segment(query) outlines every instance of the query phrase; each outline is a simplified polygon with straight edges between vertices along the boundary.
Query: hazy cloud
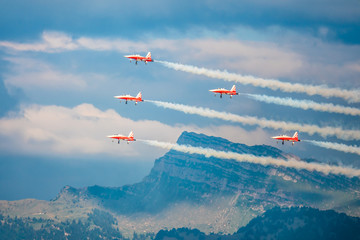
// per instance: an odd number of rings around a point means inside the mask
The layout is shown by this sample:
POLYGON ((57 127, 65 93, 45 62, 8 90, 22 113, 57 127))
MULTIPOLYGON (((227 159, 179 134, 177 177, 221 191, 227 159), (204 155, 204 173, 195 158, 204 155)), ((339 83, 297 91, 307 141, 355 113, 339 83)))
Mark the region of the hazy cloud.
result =
POLYGON ((69 156, 101 154, 123 157, 130 156, 140 156, 151 160, 163 153, 142 145, 136 142, 130 144, 113 142, 105 136, 116 133, 127 135, 131 130, 135 133, 135 138, 175 142, 179 136, 183 131, 193 131, 206 134, 224 137, 234 141, 243 141, 250 144, 246 139, 247 134, 253 134, 252 142, 254 143, 260 139, 269 139, 266 133, 260 129, 248 132, 238 127, 226 126, 212 126, 201 128, 194 125, 180 125, 170 126, 157 121, 145 120, 135 121, 120 115, 111 109, 102 111, 90 104, 82 104, 72 108, 68 108, 54 105, 48 106, 35 105, 23 106, 20 113, 12 113, 0 120, 0 138, 2 139, 0 147, 5 152, 11 152, 41 155, 56 155, 69 156))
MULTIPOLYGON (((349 46, 337 43, 327 43, 318 38, 293 32, 282 28, 269 28, 264 32, 239 26, 234 28, 232 33, 224 35, 217 32, 194 34, 195 30, 190 28, 185 34, 181 34, 176 29, 172 35, 177 36, 169 38, 153 35, 145 36, 146 40, 140 39, 135 40, 115 37, 89 37, 85 36, 75 37, 62 32, 44 31, 41 36, 41 40, 30 43, 24 43, 5 41, 0 41, 0 47, 15 51, 31 51, 51 53, 79 50, 106 51, 116 51, 121 54, 130 53, 145 53, 152 50, 154 59, 182 62, 199 63, 213 67, 239 71, 243 74, 254 74, 258 76, 269 78, 287 78, 291 81, 330 83, 337 83, 339 79, 346 79, 345 84, 350 85, 359 73, 357 52, 360 52, 360 48, 356 46, 349 46), (253 40, 245 40, 248 32, 256 35, 253 40), (268 39, 263 38, 270 35, 268 39), (165 59, 168 55, 169 59, 165 59)), ((326 28, 322 28, 321 32, 324 32, 326 28)))
POLYGON ((60 88, 69 89, 83 89, 87 87, 86 80, 81 76, 69 73, 65 73, 57 69, 49 64, 42 61, 32 59, 28 58, 23 58, 9 57, 4 59, 11 63, 10 67, 10 71, 4 74, 4 82, 7 87, 16 87, 24 89, 56 89, 60 88))
POLYGON ((50 31, 44 31, 41 36, 41 41, 30 43, 19 43, 7 41, 0 41, 0 46, 15 51, 29 51, 53 53, 59 52, 79 50, 110 51, 128 52, 137 51, 147 51, 150 49, 154 49, 158 48, 163 49, 175 48, 176 43, 171 40, 163 39, 149 39, 146 41, 135 41, 119 38, 99 38, 83 37, 75 38, 68 34, 62 32, 50 31))
POLYGON ((241 41, 233 39, 203 39, 184 40, 184 42, 188 49, 193 49, 187 58, 190 62, 193 58, 198 59, 202 59, 201 62, 207 62, 210 60, 217 62, 217 67, 229 69, 240 69, 243 71, 250 73, 256 73, 265 76, 288 76, 298 70, 302 65, 303 57, 299 54, 286 48, 282 48, 269 42, 257 41, 241 41), (220 58, 222 61, 215 61, 220 58))

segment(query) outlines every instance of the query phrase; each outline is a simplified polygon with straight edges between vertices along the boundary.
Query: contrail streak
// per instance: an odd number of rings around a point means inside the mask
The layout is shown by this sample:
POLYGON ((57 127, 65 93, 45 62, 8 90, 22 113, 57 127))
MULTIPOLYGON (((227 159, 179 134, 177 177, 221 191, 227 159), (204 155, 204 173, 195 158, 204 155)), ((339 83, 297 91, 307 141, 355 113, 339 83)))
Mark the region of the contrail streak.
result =
POLYGON ((360 109, 338 105, 335 105, 331 103, 319 103, 309 100, 298 100, 290 98, 283 98, 264 95, 263 95, 240 93, 241 95, 245 95, 252 99, 263 102, 276 104, 286 106, 303 109, 303 110, 307 110, 309 109, 317 111, 333 113, 337 113, 355 116, 360 116, 360 109))
POLYGON ((308 142, 314 145, 325 148, 330 149, 332 149, 348 153, 353 153, 359 155, 360 155, 360 147, 355 145, 351 146, 344 144, 328 142, 317 141, 311 140, 301 140, 307 142, 308 142))
POLYGON ((247 85, 252 85, 257 87, 268 88, 274 90, 279 90, 285 92, 291 92, 304 93, 310 95, 320 95, 327 98, 332 97, 337 97, 342 98, 350 102, 360 102, 360 90, 346 90, 338 88, 330 88, 326 86, 306 85, 306 84, 283 82, 273 79, 265 79, 252 76, 245 76, 240 74, 232 73, 225 71, 216 70, 201 68, 194 66, 175 63, 164 61, 155 61, 160 63, 169 68, 199 75, 203 75, 211 78, 222 79, 227 81, 236 82, 247 85))
POLYGON ((159 101, 149 100, 145 101, 150 102, 157 106, 169 109, 171 109, 183 112, 187 114, 194 114, 210 118, 215 118, 233 122, 241 123, 245 125, 256 125, 269 128, 276 129, 282 129, 288 131, 295 130, 308 133, 310 135, 317 133, 325 138, 329 136, 335 136, 340 139, 347 140, 360 140, 360 130, 345 130, 339 127, 320 127, 316 125, 312 125, 280 121, 269 120, 264 118, 259 118, 248 116, 242 116, 225 112, 221 112, 217 111, 207 108, 197 107, 180 104, 171 103, 159 101))
POLYGON ((194 147, 187 145, 182 145, 156 141, 152 140, 140 140, 149 145, 162 148, 170 150, 174 150, 185 153, 194 154, 198 154, 202 155, 206 157, 212 157, 224 159, 232 159, 241 162, 247 162, 264 165, 265 166, 271 165, 279 167, 283 167, 292 168, 300 170, 317 171, 325 174, 329 174, 344 175, 351 178, 355 176, 360 178, 360 169, 356 169, 349 167, 334 166, 326 164, 312 163, 301 161, 296 160, 291 158, 286 160, 282 159, 277 159, 269 157, 257 156, 252 155, 248 154, 241 154, 233 152, 218 151, 210 148, 194 147))

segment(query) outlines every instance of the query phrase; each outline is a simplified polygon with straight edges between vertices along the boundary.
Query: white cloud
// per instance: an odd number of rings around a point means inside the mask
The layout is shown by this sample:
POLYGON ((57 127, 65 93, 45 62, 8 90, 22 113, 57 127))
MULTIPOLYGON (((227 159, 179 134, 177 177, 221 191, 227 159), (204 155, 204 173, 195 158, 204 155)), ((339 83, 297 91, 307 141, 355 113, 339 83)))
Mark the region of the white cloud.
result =
POLYGON ((288 76, 292 73, 300 68, 302 64, 302 59, 301 55, 287 49, 283 49, 271 43, 231 40, 205 39, 199 39, 195 40, 185 40, 184 43, 189 49, 193 49, 192 54, 189 54, 188 58, 202 59, 205 61, 218 59, 222 61, 216 61, 216 68, 233 69, 240 70, 245 73, 259 74, 261 76, 277 77, 280 76, 288 76))
POLYGON ((2 41, 0 42, 0 46, 18 51, 29 51, 50 52, 57 52, 67 50, 73 50, 78 49, 79 46, 75 43, 73 41, 72 37, 64 33, 58 32, 49 32, 45 31, 42 35, 42 41, 37 43, 17 43, 6 41, 2 41))
POLYGON ((27 58, 9 57, 4 59, 11 63, 10 67, 10 71, 6 74, 4 74, 4 82, 7 87, 15 87, 25 89, 56 89, 60 88, 65 89, 84 89, 87 85, 86 81, 80 76, 69 73, 64 73, 47 63, 37 60, 27 58))
POLYGON ((90 156, 96 154, 104 154, 108 156, 129 157, 136 157, 144 159, 152 160, 164 153, 164 151, 144 145, 139 142, 128 144, 121 142, 121 144, 113 143, 106 136, 110 134, 119 133, 126 135, 133 129, 136 138, 143 139, 150 139, 171 142, 175 142, 179 136, 183 131, 193 131, 210 135, 223 137, 236 142, 254 143, 258 143, 260 139, 269 139, 266 133, 260 129, 248 132, 238 127, 228 126, 212 126, 201 128, 194 125, 187 126, 183 125, 170 126, 157 121, 145 120, 135 121, 121 116, 112 109, 102 111, 90 104, 82 104, 72 108, 51 105, 49 106, 31 105, 22 107, 20 113, 13 113, 4 118, 0 119, 0 149, 4 152, 51 156, 65 156, 69 157, 80 156, 90 156), (250 133, 252 138, 248 139, 250 133))
POLYGON ((32 43, 20 43, 5 41, 0 41, 0 46, 9 49, 17 51, 26 51, 45 52, 52 53, 68 51, 81 50, 83 49, 99 51, 113 51, 126 52, 141 51, 145 52, 151 49, 164 49, 175 48, 177 42, 173 43, 171 40, 163 39, 154 40, 148 39, 147 41, 137 42, 119 38, 100 38, 80 37, 76 39, 66 33, 51 31, 44 31, 41 36, 41 41, 32 43))
MULTIPOLYGON (((220 37, 204 36, 200 33, 196 36, 184 34, 175 34, 178 39, 158 38, 154 36, 147 36, 145 40, 136 41, 120 38, 89 37, 83 36, 76 38, 64 33, 47 31, 43 33, 39 42, 29 43, 19 43, 4 41, 0 41, 0 47, 17 51, 27 51, 58 52, 78 50, 107 51, 116 51, 123 54, 132 53, 146 54, 147 51, 152 51, 154 59, 173 61, 230 70, 245 74, 249 74, 267 78, 285 78, 289 81, 324 84, 339 85, 339 79, 348 79, 340 82, 346 87, 353 86, 358 87, 358 68, 349 66, 357 66, 359 47, 333 43, 324 42, 319 38, 299 34, 283 28, 269 27, 264 33, 252 30, 260 36, 254 37, 257 41, 245 41, 246 37, 239 36, 239 29, 246 29, 240 26, 234 29, 234 32, 220 37)), ((322 27, 318 29, 321 34, 328 34, 326 28, 322 27)), ((187 32, 193 32, 190 28, 187 32)))
POLYGON ((99 51, 110 51, 129 52, 136 51, 134 50, 141 51, 147 51, 149 47, 147 43, 141 42, 135 42, 127 40, 121 39, 114 39, 98 38, 94 38, 82 37, 78 39, 77 38, 76 42, 79 48, 80 48, 99 51))
POLYGON ((69 35, 59 32, 44 32, 42 35, 43 40, 46 47, 51 50, 52 49, 57 50, 55 49, 74 50, 78 48, 78 46, 75 42, 74 44, 72 37, 69 36, 69 35))
POLYGON ((297 69, 301 64, 301 59, 299 55, 288 51, 282 50, 273 44, 240 41, 238 40, 217 40, 205 38, 197 39, 158 39, 150 38, 145 41, 137 42, 119 38, 98 38, 82 37, 75 39, 65 33, 55 32, 44 32, 42 35, 42 41, 37 43, 24 43, 0 42, 0 46, 19 51, 29 51, 56 52, 78 50, 84 49, 98 51, 117 51, 125 53, 133 53, 146 52, 150 50, 170 51, 181 59, 196 61, 221 60, 215 62, 220 63, 220 67, 234 69, 238 69, 241 65, 241 69, 250 72, 260 73, 269 76, 277 76, 287 74, 297 69))

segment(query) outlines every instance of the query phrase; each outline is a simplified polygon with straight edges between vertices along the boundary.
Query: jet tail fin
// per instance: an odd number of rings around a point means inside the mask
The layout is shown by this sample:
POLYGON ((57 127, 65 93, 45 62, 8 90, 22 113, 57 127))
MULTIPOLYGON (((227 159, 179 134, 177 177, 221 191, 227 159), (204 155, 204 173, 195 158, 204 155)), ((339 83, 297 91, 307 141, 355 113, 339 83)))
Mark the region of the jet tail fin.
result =
POLYGON ((235 92, 236 92, 236 87, 237 86, 233 85, 230 91, 235 92))
POLYGON ((142 95, 140 91, 136 96, 136 98, 138 98, 142 99, 142 95))
POLYGON ((292 138, 297 139, 298 139, 298 132, 295 132, 292 138))
POLYGON ((147 52, 149 53, 146 55, 146 58, 151 59, 151 52, 147 52))
POLYGON ((130 138, 134 138, 134 136, 133 131, 131 131, 128 136, 130 138))

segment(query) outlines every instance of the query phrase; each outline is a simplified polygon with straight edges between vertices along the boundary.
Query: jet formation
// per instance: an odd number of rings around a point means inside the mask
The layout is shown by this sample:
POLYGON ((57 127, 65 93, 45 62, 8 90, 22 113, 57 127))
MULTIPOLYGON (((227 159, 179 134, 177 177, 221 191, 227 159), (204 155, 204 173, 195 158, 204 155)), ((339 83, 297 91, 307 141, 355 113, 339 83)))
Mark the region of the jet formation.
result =
MULTIPOLYGON (((236 92, 236 87, 234 84, 230 90, 224 89, 226 88, 221 88, 209 90, 209 91, 214 93, 216 97, 216 94, 220 94, 221 99, 223 94, 228 95, 229 95, 231 99, 233 95, 238 95, 240 94, 236 92)), ((146 62, 145 63, 149 62, 153 62, 154 61, 151 56, 151 52, 147 52, 149 53, 144 57, 140 55, 136 54, 137 55, 125 55, 124 57, 130 59, 130 63, 133 59, 134 60, 136 65, 138 61, 146 62)), ((136 106, 138 102, 143 102, 142 95, 140 91, 136 96, 137 97, 134 97, 130 95, 123 95, 115 96, 113 97, 121 100, 125 100, 126 105, 128 101, 134 101, 136 106)), ((285 135, 275 136, 271 138, 282 141, 283 146, 285 141, 291 141, 293 146, 295 142, 299 142, 301 141, 298 137, 298 132, 297 133, 296 131, 292 137, 285 135)), ((128 144, 130 141, 135 141, 133 132, 131 131, 129 135, 127 136, 116 134, 108 136, 107 137, 118 140, 118 144, 119 144, 121 139, 122 140, 127 141, 128 144)))

